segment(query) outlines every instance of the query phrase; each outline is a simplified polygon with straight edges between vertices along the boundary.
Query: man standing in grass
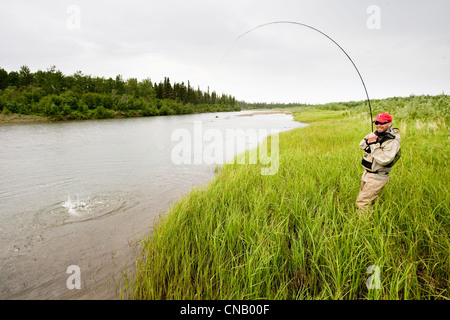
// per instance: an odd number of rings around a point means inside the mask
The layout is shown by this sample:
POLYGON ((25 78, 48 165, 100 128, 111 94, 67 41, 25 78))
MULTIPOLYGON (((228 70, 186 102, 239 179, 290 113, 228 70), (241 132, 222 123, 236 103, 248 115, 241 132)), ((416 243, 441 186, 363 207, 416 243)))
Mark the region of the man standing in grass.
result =
POLYGON ((373 203, 380 194, 383 188, 390 179, 389 173, 392 167, 400 156, 400 136, 397 128, 391 130, 392 122, 392 116, 388 113, 379 113, 374 121, 376 126, 376 131, 369 134, 359 143, 360 149, 365 151, 362 162, 363 167, 365 170, 362 176, 360 191, 356 201, 356 206, 360 209, 364 211, 373 203))

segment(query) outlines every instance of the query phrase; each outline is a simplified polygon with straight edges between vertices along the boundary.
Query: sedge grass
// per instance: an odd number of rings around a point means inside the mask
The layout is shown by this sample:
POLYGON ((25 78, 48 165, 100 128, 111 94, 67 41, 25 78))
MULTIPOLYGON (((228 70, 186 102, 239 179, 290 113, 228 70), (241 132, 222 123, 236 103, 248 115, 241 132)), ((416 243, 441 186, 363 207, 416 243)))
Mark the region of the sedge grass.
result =
POLYGON ((358 214, 354 204, 358 191, 361 173, 359 142, 369 129, 367 118, 346 112, 325 110, 303 114, 296 114, 297 119, 309 119, 311 125, 279 134, 280 167, 275 175, 264 176, 260 174, 261 165, 228 164, 223 166, 215 178, 207 187, 195 189, 178 201, 160 221, 153 234, 142 242, 143 254, 137 262, 135 278, 127 280, 125 297, 131 299, 450 299, 450 211, 448 155, 448 130, 444 119, 436 119, 418 126, 416 120, 406 119, 396 125, 401 128, 402 144, 402 157, 393 169, 390 181, 373 207, 365 214, 358 214), (380 269, 380 289, 368 287, 368 267, 374 265, 380 269))

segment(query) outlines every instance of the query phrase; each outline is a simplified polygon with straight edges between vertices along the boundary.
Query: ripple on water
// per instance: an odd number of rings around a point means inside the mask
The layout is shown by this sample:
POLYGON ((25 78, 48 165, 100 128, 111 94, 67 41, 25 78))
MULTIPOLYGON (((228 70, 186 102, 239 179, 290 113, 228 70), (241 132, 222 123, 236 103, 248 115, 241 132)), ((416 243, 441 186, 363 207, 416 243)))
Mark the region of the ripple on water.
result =
POLYGON ((67 200, 61 203, 61 207, 65 209, 66 215, 65 223, 80 222, 99 218, 119 212, 124 208, 129 208, 131 204, 130 203, 135 196, 128 194, 115 193, 113 194, 102 194, 90 196, 79 196, 73 197, 68 194, 67 200))

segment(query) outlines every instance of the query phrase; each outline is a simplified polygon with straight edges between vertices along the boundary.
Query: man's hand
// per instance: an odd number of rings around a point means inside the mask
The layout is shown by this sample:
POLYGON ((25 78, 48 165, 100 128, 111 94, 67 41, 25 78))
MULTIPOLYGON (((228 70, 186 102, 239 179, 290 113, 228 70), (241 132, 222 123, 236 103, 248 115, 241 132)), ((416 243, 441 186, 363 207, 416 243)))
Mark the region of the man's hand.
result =
POLYGON ((373 132, 371 133, 366 136, 367 142, 368 143, 375 143, 377 141, 377 137, 373 132))

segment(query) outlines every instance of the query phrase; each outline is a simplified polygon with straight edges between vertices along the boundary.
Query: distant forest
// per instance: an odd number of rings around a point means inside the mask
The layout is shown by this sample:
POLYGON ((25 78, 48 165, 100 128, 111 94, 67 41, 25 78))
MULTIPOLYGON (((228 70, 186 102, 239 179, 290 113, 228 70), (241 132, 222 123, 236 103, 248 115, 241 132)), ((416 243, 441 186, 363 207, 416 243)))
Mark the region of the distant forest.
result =
POLYGON ((224 94, 219 95, 215 91, 209 92, 209 86, 207 92, 191 87, 190 82, 184 83, 171 83, 168 77, 159 83, 153 82, 149 78, 139 81, 135 78, 124 80, 121 75, 108 79, 86 75, 79 71, 72 75, 65 75, 54 66, 44 71, 31 72, 28 66, 22 66, 19 71, 7 71, 0 67, 0 113, 6 115, 14 113, 19 114, 44 116, 54 120, 89 119, 167 115, 209 112, 240 111, 240 107, 233 96, 224 94))
POLYGON ((254 102, 250 103, 243 101, 239 101, 235 102, 242 108, 240 109, 268 109, 283 108, 287 108, 311 106, 309 104, 299 103, 281 103, 273 102, 269 103, 263 102, 254 102))

